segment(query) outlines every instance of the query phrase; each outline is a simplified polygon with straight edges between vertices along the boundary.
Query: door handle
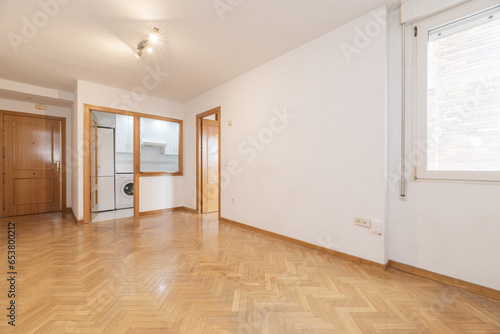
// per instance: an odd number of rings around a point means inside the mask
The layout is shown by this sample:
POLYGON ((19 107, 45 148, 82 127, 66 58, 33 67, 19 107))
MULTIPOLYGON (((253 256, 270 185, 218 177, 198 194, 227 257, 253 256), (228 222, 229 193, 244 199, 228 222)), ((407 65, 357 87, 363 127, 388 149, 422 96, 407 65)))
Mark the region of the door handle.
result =
POLYGON ((56 171, 59 172, 60 172, 60 161, 56 161, 56 171))

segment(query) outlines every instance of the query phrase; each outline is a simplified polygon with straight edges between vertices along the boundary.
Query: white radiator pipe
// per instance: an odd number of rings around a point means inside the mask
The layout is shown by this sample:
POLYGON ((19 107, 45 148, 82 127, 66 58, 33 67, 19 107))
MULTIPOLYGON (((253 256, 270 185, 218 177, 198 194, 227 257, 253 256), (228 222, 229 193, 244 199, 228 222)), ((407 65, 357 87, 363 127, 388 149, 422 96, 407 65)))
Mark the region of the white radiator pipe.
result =
POLYGON ((401 85, 402 89, 401 120, 401 181, 400 195, 402 199, 406 198, 405 172, 405 165, 406 153, 405 149, 406 137, 406 100, 405 96, 406 92, 406 40, 405 36, 406 34, 405 25, 403 22, 402 27, 402 81, 401 85))

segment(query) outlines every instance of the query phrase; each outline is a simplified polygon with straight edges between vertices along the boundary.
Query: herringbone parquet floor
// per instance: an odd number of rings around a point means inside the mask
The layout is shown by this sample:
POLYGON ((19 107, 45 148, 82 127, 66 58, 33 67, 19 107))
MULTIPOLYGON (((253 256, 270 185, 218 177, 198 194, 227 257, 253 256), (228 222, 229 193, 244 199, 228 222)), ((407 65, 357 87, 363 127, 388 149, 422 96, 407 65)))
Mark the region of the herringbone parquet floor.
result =
MULTIPOLYGON (((6 314, 8 285, 5 278, 0 280, 1 312, 0 332, 33 333, 318 333, 500 333, 500 302, 400 272, 359 265, 316 252, 258 233, 217 221, 214 214, 200 216, 184 211, 157 216, 125 219, 80 226, 58 213, 16 218, 17 234, 16 328, 8 327, 6 314)), ((5 277, 7 272, 7 219, 2 219, 0 228, 2 239, 0 244, 1 276, 5 277)))

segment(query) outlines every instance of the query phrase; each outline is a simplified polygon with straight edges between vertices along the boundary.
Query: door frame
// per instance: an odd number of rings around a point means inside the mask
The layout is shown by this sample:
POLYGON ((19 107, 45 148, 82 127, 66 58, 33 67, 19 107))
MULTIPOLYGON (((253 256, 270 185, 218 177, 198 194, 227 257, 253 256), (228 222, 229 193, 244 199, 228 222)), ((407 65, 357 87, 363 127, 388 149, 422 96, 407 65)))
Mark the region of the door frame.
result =
POLYGON ((218 217, 221 218, 221 123, 221 108, 220 106, 207 111, 196 115, 196 176, 196 189, 197 187, 196 196, 196 210, 198 214, 201 214, 202 209, 201 205, 202 193, 202 158, 201 154, 202 142, 202 121, 204 117, 210 116, 215 114, 218 124, 218 147, 219 151, 218 160, 218 173, 219 177, 218 184, 218 217))
MULTIPOLYGON (((26 117, 46 119, 55 120, 61 122, 61 212, 65 213, 68 209, 66 206, 67 202, 66 195, 66 172, 67 167, 66 162, 66 118, 54 116, 12 111, 4 110, 0 110, 0 117, 2 124, 2 134, 0 137, 0 147, 3 148, 4 146, 4 134, 3 127, 4 115, 8 115, 26 117)), ((0 165, 0 173, 3 178, 4 168, 4 162, 3 159, 0 165)), ((2 187, 4 190, 0 192, 0 200, 2 204, 4 199, 5 187, 2 187)), ((4 217, 4 212, 0 205, 0 217, 4 217)))
POLYGON ((99 210, 98 203, 99 192, 97 187, 98 181, 98 143, 99 139, 98 134, 98 121, 96 116, 91 113, 91 134, 90 138, 91 142, 90 144, 91 164, 90 179, 91 177, 91 199, 90 203, 91 207, 91 220, 95 219, 97 215, 95 209, 97 206, 97 211, 99 210), (94 186, 97 188, 95 198, 95 203, 93 203, 92 196, 93 191, 94 193, 94 186), (92 164, 92 157, 95 153, 95 165, 92 164), (93 144, 92 139, 93 135, 93 131, 95 131, 95 141, 93 144), (92 180, 92 170, 95 174, 95 180, 92 180), (95 128, 93 127, 95 122, 95 128), (95 152, 92 151, 95 150, 95 152), (95 183, 92 182, 95 181, 95 183))
POLYGON ((139 176, 136 172, 139 165, 140 159, 138 148, 135 145, 135 137, 140 129, 136 118, 139 114, 129 111, 105 107, 84 104, 84 117, 83 124, 84 128, 83 133, 83 176, 83 210, 84 216, 83 223, 86 224, 91 223, 92 219, 91 196, 91 121, 92 111, 97 111, 130 116, 134 117, 134 152, 133 156, 134 174, 134 217, 139 216, 139 176))

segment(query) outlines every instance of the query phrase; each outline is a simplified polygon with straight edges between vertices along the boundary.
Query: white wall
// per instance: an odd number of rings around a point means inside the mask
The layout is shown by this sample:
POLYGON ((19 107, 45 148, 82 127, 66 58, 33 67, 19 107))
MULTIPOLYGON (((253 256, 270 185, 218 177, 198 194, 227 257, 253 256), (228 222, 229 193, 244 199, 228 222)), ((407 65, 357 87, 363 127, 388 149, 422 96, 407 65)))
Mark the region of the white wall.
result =
POLYGON ((386 24, 368 14, 356 20, 194 99, 185 105, 185 158, 184 204, 195 209, 196 165, 195 139, 196 135, 195 115, 218 106, 222 106, 222 161, 223 167, 222 216, 246 224, 381 263, 386 261, 384 234, 375 236, 369 230, 354 226, 354 217, 367 218, 381 222, 385 222, 386 186, 385 180, 386 168, 386 67, 387 43, 386 24), (340 49, 348 44, 358 49, 349 62, 340 49), (251 150, 251 136, 260 136, 265 143, 257 150, 251 150), (273 110, 293 114, 295 118, 287 120, 288 125, 278 119, 273 110), (372 36, 355 46, 361 30, 371 28, 372 36), (241 169, 229 167, 232 176, 224 166, 231 161, 237 162, 241 169))
POLYGON ((66 195, 66 207, 72 207, 72 166, 71 161, 72 151, 72 138, 71 123, 72 125, 71 109, 60 107, 47 105, 45 111, 36 109, 34 103, 25 102, 21 101, 4 99, 0 99, 0 109, 8 111, 22 112, 40 115, 54 116, 59 117, 66 118, 66 195))
MULTIPOLYGON (((400 86, 396 85, 391 88, 391 98, 389 114, 389 141, 388 160, 389 172, 388 183, 389 187, 388 198, 390 227, 389 232, 389 259, 474 283, 500 290, 500 263, 498 257, 500 250, 499 236, 500 232, 500 183, 489 184, 442 181, 412 181, 412 166, 419 163, 410 157, 419 156, 412 153, 413 125, 414 113, 411 107, 411 94, 407 94, 407 121, 406 128, 407 136, 406 151, 408 191, 406 201, 399 201, 400 149, 400 94, 400 86)), ((401 76, 401 64, 398 60, 401 54, 400 29, 396 22, 391 28, 392 60, 391 77, 395 83, 401 76)), ((411 73, 411 49, 407 51, 409 64, 407 70, 411 73)), ((407 75, 408 92, 411 92, 411 74, 407 75)), ((396 21, 399 13, 392 13, 396 21)), ((411 32, 406 37, 411 41, 411 32)))
MULTIPOLYGON (((154 82, 149 74, 144 77, 152 80, 144 81, 135 87, 131 87, 131 91, 127 91, 78 80, 75 98, 77 117, 77 134, 78 132, 77 144, 72 145, 80 152, 83 152, 83 120, 84 104, 114 108, 142 113, 179 119, 183 119, 182 106, 181 104, 145 95, 142 96, 136 92, 147 92, 148 88, 154 87, 154 82)), ((174 178, 179 179, 175 181, 165 180, 163 182, 173 188, 168 192, 177 198, 174 200, 165 200, 162 207, 161 203, 156 203, 159 210, 170 208, 170 202, 178 203, 182 202, 183 192, 182 176, 165 176, 164 179, 174 178)), ((80 153, 78 156, 78 171, 76 179, 73 183, 77 184, 78 194, 77 210, 75 212, 79 220, 83 219, 83 157, 80 153)), ((154 189, 149 188, 150 183, 145 182, 144 185, 140 183, 140 203, 145 203, 159 200, 155 196, 154 189)), ((140 212, 146 211, 140 204, 140 212)))
POLYGON ((182 177, 140 177, 140 208, 142 212, 161 210, 167 208, 177 208, 183 206, 182 190, 183 186, 182 177), (149 192, 144 195, 143 192, 149 192), (180 189, 181 193, 178 193, 180 189))

